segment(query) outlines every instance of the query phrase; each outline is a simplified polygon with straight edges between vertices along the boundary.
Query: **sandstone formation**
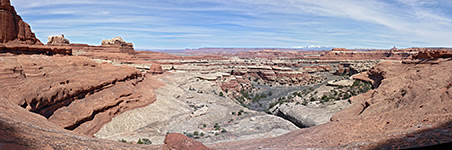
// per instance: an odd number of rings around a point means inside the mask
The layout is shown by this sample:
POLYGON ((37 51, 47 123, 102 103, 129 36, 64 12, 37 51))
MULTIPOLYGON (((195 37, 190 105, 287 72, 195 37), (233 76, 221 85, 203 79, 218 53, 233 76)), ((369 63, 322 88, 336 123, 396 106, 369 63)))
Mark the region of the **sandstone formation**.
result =
POLYGON ((305 106, 294 103, 289 103, 283 104, 279 106, 274 110, 271 113, 291 121, 292 122, 299 127, 302 128, 310 127, 319 125, 324 124, 330 122, 330 119, 333 115, 341 110, 347 106, 348 106, 349 102, 345 101, 338 101, 337 104, 333 105, 329 105, 320 107, 315 107, 305 106))
POLYGON ((166 150, 206 150, 210 150, 200 142, 199 142, 187 137, 186 136, 179 133, 174 133, 166 135, 166 136, 163 149, 166 150))
POLYGON ((120 149, 129 150, 162 149, 162 146, 138 145, 118 142, 114 141, 98 139, 68 131, 61 127, 49 121, 44 117, 22 108, 16 104, 0 95, 0 149, 4 150, 17 149, 65 149, 69 150, 90 149, 120 149))
POLYGON ((432 50, 430 49, 424 49, 418 48, 420 52, 412 57, 414 58, 412 59, 421 59, 426 60, 430 59, 447 58, 451 58, 452 56, 452 49, 448 49, 442 48, 432 50))
POLYGON ((298 128, 290 122, 279 117, 260 112, 249 110, 241 106, 228 97, 220 96, 221 89, 216 81, 202 80, 194 77, 202 74, 194 71, 187 71, 171 70, 163 74, 158 80, 163 81, 165 85, 155 90, 157 100, 150 105, 122 113, 103 126, 100 131, 95 134, 95 136, 102 139, 136 141, 140 138, 146 138, 152 141, 153 144, 163 144, 166 134, 171 133, 182 133, 193 138, 198 141, 205 143, 258 138, 271 137, 283 135, 298 128), (236 113, 241 111, 242 115, 233 115, 232 112, 236 113), (195 136, 195 131, 204 136, 195 136), (256 119, 253 121, 249 120, 252 116, 256 119))
POLYGON ((152 64, 150 67, 148 72, 152 74, 162 74, 163 72, 162 66, 158 64, 152 64))
POLYGON ((31 30, 29 25, 23 21, 21 17, 17 15, 17 14, 14 7, 10 5, 10 0, 1 0, 0 3, 0 43, 23 44, 38 45, 42 45, 42 43, 36 38, 34 33, 31 30))
POLYGON ((327 72, 332 71, 332 66, 322 65, 320 66, 308 66, 300 68, 299 71, 304 72, 310 73, 323 72, 327 72))
POLYGON ((115 38, 107 40, 102 40, 102 46, 113 47, 119 47, 121 53, 127 53, 134 54, 135 52, 132 43, 128 43, 120 37, 115 37, 115 38))
POLYGON ((150 86, 159 83, 150 77, 143 78, 141 73, 131 67, 122 66, 116 67, 110 64, 99 64, 84 57, 64 56, 46 56, 34 55, 12 56, 6 55, 1 57, 0 62, 0 83, 4 86, 0 87, 1 95, 16 104, 28 110, 39 114, 66 129, 71 130, 88 135, 91 135, 98 131, 102 125, 110 121, 111 118, 125 111, 140 107, 145 106, 155 101, 155 97, 150 86))
POLYGON ((247 78, 249 77, 258 78, 262 79, 265 82, 277 82, 281 84, 304 84, 315 81, 320 78, 319 77, 307 73, 295 71, 293 69, 289 68, 280 67, 274 66, 236 66, 237 69, 232 70, 231 75, 240 76, 247 78))
POLYGON ((48 37, 48 41, 47 45, 57 46, 66 45, 70 44, 70 41, 63 36, 65 35, 58 35, 56 36, 50 36, 48 37))
POLYGON ((369 77, 373 80, 375 89, 363 94, 352 98, 350 106, 332 117, 331 122, 322 125, 296 131, 279 137, 273 138, 251 140, 227 143, 218 143, 207 146, 216 149, 293 149, 318 148, 349 149, 400 149, 426 146, 443 143, 451 142, 450 120, 452 117, 452 111, 450 110, 452 97, 452 71, 451 69, 452 61, 441 59, 438 64, 405 64, 389 62, 384 62, 379 64, 368 72, 369 77))
POLYGON ((0 44, 0 53, 4 53, 21 54, 35 54, 54 55, 58 54, 67 55, 72 55, 72 50, 71 48, 63 47, 53 47, 37 45, 12 44, 8 43, 9 44, 0 44))

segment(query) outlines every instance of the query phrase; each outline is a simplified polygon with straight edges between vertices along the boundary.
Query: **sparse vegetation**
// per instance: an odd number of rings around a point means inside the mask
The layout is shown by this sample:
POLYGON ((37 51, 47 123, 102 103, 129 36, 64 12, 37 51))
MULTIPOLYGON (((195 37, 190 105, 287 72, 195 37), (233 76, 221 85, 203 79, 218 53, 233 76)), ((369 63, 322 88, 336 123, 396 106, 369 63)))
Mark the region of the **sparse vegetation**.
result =
POLYGON ((215 130, 218 130, 219 131, 221 127, 220 127, 218 123, 215 123, 214 126, 215 130))

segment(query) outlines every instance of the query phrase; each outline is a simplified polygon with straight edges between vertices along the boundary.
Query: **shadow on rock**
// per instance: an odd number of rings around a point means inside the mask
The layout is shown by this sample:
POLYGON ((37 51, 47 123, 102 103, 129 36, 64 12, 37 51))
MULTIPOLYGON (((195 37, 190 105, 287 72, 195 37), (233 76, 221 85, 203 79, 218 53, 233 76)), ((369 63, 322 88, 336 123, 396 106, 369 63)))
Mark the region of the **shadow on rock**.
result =
POLYGON ((452 146, 452 121, 449 122, 434 128, 422 130, 420 131, 408 134, 402 138, 392 139, 379 143, 375 146, 370 149, 437 149, 443 146, 452 146))

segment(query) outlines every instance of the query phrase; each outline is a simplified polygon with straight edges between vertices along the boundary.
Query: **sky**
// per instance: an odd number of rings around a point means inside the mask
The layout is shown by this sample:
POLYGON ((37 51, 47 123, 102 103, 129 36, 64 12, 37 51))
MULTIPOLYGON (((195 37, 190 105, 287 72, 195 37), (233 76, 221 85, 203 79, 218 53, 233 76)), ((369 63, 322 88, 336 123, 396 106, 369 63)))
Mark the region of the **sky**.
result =
POLYGON ((133 42, 136 49, 176 49, 210 47, 228 47, 261 48, 269 47, 282 48, 302 47, 312 45, 352 48, 390 48, 394 46, 401 47, 452 47, 452 0, 446 0, 11 0, 12 4, 25 21, 31 25, 32 29, 43 43, 47 42, 47 36, 64 34, 73 43, 85 43, 95 45, 100 45, 102 39, 110 39, 119 36, 129 42, 133 42))

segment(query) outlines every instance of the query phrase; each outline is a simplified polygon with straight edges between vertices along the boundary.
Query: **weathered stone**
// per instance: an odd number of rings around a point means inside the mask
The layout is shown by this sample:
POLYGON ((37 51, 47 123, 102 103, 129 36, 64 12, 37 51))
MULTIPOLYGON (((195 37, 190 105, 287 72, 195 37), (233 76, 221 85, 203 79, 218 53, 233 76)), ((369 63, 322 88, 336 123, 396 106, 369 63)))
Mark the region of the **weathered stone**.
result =
POLYGON ((209 150, 209 148, 205 146, 201 143, 185 136, 179 133, 173 133, 166 135, 164 143, 164 150, 209 150))
POLYGON ((10 0, 1 0, 0 7, 0 43, 23 44, 28 44, 32 45, 36 44, 38 45, 42 45, 42 43, 36 38, 34 33, 31 30, 29 25, 23 21, 21 17, 17 14, 14 7, 10 5, 10 0))
POLYGON ((47 45, 53 45, 57 46, 66 45, 70 44, 70 41, 63 36, 65 35, 59 35, 55 36, 50 36, 48 37, 48 41, 47 45))

